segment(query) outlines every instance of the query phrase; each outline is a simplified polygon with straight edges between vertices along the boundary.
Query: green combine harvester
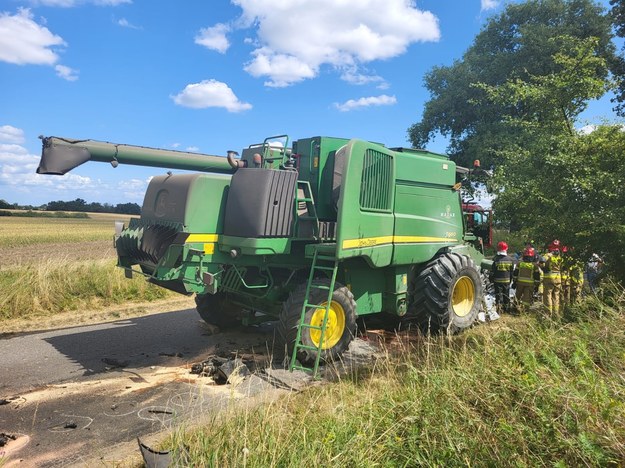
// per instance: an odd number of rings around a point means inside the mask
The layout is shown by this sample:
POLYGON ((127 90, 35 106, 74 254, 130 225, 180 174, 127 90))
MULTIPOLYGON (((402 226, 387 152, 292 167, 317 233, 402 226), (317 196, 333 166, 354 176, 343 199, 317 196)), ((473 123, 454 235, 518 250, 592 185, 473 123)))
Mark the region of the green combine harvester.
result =
POLYGON ((292 141, 286 135, 269 138, 238 153, 229 150, 227 157, 205 155, 88 140, 45 137, 38 174, 63 174, 88 161, 190 170, 196 172, 155 176, 148 185, 140 219, 132 219, 128 226, 120 226, 115 236, 118 264, 129 277, 141 273, 152 283, 183 294, 196 294, 197 311, 205 321, 223 327, 265 321, 270 317, 279 321, 278 332, 291 358, 289 368, 317 371, 319 363, 334 359, 346 350, 356 334, 356 319, 373 313, 412 318, 424 331, 456 332, 471 326, 483 304, 484 287, 482 269, 489 265, 482 255, 484 240, 466 231, 456 165, 445 156, 423 150, 391 148, 365 140, 315 137, 292 141))

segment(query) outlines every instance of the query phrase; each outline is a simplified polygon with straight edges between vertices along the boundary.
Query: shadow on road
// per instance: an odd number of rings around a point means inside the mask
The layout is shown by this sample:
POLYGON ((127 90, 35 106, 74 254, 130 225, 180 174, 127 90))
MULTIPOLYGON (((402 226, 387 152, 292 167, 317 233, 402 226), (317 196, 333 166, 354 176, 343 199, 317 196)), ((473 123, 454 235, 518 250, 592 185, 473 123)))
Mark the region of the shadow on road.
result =
POLYGON ((219 355, 225 357, 239 353, 254 353, 266 354, 273 345, 273 328, 270 324, 259 327, 241 327, 221 333, 211 334, 198 317, 194 308, 122 320, 99 325, 61 330, 57 332, 45 333, 43 340, 72 362, 79 365, 84 371, 82 375, 87 376, 114 369, 122 369, 127 370, 152 366, 179 366, 185 362, 193 361, 204 358, 208 355, 219 355))

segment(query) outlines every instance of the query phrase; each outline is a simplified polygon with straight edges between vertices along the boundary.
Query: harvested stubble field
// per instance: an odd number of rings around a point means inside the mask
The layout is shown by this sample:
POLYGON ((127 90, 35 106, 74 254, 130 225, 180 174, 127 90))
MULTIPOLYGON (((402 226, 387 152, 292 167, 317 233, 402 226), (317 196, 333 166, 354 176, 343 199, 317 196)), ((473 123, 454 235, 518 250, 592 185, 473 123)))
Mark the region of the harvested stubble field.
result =
POLYGON ((0 317, 2 324, 0 331, 16 331, 57 326, 78 321, 93 320, 94 315, 126 316, 127 310, 134 309, 133 314, 146 312, 145 302, 174 297, 180 302, 180 296, 176 296, 163 289, 147 284, 143 278, 138 277, 128 281, 116 265, 116 257, 113 245, 114 223, 117 219, 128 223, 130 215, 98 214, 89 214, 87 219, 59 218, 38 218, 6 217, 0 218, 0 317))

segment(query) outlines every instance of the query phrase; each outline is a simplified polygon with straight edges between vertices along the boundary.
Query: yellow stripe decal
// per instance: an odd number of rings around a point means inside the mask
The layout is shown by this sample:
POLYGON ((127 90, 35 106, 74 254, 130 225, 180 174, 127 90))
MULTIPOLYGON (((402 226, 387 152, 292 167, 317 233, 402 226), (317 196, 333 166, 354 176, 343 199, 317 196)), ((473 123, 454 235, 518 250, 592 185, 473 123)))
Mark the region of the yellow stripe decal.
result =
POLYGON ((379 237, 375 237, 343 240, 342 249, 365 248, 388 244, 425 243, 453 243, 457 242, 457 239, 440 237, 416 236, 381 236, 379 237))
POLYGON ((204 246, 204 253, 208 255, 213 254, 215 249, 215 243, 205 243, 204 246))
POLYGON ((213 243, 218 241, 218 234, 190 234, 186 239, 185 243, 213 243))

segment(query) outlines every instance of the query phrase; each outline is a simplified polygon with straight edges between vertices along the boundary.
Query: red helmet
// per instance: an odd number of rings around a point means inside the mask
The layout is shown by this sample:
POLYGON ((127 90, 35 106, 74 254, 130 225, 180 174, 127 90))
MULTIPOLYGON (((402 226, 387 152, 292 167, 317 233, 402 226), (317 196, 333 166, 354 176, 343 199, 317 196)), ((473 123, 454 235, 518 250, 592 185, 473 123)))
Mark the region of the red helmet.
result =
POLYGON ((557 239, 555 239, 548 247, 548 251, 559 251, 560 249, 560 241, 557 239))
POLYGON ((528 257, 534 257, 535 255, 535 249, 531 247, 529 247, 525 249, 523 253, 523 256, 528 257))
POLYGON ((502 241, 500 241, 497 245, 498 252, 499 251, 507 251, 508 249, 508 245, 506 242, 502 241))

